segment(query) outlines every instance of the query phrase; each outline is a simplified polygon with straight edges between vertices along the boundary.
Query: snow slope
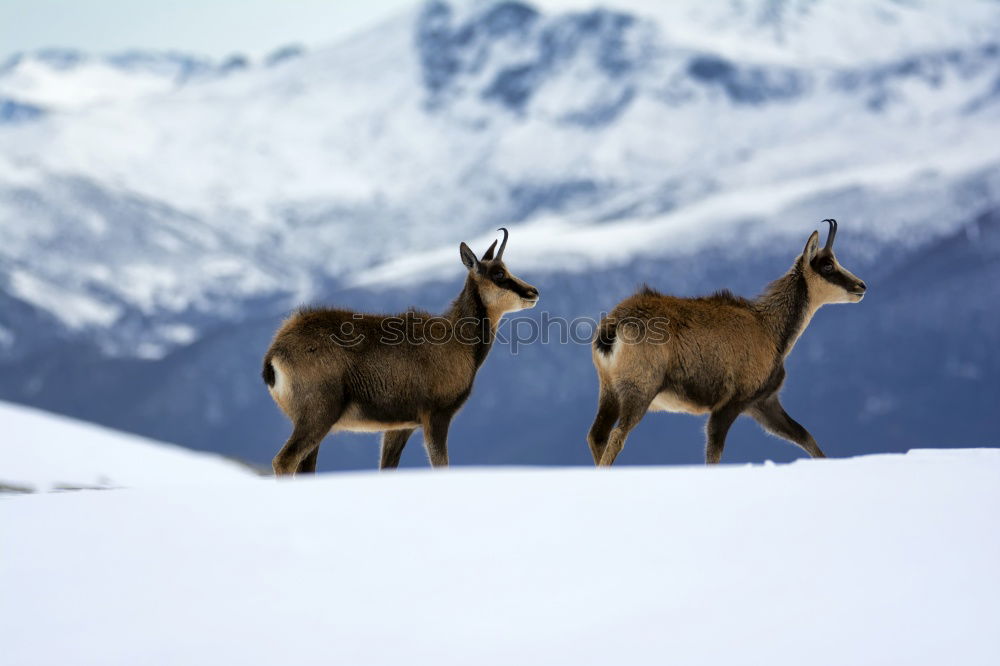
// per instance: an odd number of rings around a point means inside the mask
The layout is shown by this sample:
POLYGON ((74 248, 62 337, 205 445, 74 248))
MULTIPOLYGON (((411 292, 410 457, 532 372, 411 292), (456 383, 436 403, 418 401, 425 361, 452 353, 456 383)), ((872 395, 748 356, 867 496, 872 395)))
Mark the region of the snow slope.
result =
POLYGON ((0 563, 0 616, 5 664, 44 664, 590 664, 991 665, 1000 662, 1000 534, 994 526, 1000 496, 1000 451, 966 449, 746 467, 617 468, 611 471, 514 469, 324 476, 304 481, 231 484, 222 479, 203 486, 11 497, 0 501, 3 554, 0 563))
POLYGON ((218 456, 198 452, 24 407, 0 402, 0 489, 45 490, 68 488, 103 488, 171 485, 245 479, 254 476, 249 468, 218 456))

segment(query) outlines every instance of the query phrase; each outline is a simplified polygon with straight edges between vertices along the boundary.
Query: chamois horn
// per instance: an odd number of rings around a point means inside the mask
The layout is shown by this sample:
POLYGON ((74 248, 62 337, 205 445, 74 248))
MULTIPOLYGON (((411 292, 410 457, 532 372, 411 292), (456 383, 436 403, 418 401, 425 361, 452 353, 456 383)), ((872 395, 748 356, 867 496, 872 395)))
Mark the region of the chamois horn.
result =
POLYGON ((837 230, 837 223, 835 219, 830 218, 822 221, 828 223, 830 227, 827 241, 824 249, 832 249, 837 230))
POLYGON ((497 230, 503 232, 503 239, 501 243, 498 251, 496 255, 496 259, 501 260, 507 243, 508 237, 508 230, 505 228, 500 228, 497 230))

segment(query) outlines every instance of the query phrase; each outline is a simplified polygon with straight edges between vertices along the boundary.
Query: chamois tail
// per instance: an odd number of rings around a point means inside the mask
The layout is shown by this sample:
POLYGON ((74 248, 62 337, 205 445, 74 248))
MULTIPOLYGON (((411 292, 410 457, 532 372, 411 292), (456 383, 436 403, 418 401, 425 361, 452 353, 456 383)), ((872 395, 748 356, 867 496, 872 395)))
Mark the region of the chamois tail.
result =
POLYGON ((276 376, 274 367, 271 361, 273 356, 273 354, 270 350, 264 358, 262 373, 262 377, 265 383, 269 387, 274 387, 276 380, 276 376))
POLYGON ((600 322, 597 332, 593 341, 593 345, 595 350, 605 355, 610 355, 612 349, 617 337, 617 320, 611 317, 607 317, 600 322))

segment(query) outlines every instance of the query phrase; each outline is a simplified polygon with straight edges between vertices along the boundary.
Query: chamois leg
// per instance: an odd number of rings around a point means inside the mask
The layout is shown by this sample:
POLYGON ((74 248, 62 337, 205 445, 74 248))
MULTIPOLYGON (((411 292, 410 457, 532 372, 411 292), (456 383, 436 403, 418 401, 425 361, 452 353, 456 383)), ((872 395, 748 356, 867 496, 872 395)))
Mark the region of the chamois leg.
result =
POLYGON ((706 464, 715 464, 720 462, 724 448, 727 435, 730 427, 742 410, 737 406, 729 404, 711 413, 707 425, 706 460, 706 464))
POLYGON ((597 414, 587 437, 589 445, 595 464, 599 466, 606 447, 609 435, 619 416, 619 406, 617 397, 610 386, 606 386, 602 383, 600 390, 597 414))
POLYGON ((447 436, 452 414, 431 414, 424 419, 422 425, 424 443, 425 449, 432 467, 447 467, 449 463, 447 444, 447 436))
POLYGON ((618 423, 611 431, 601 457, 599 466, 611 466, 622 449, 629 432, 637 425, 648 410, 650 404, 655 396, 655 390, 646 391, 631 383, 624 383, 616 387, 619 410, 619 416, 618 423))
POLYGON ((780 403, 777 395, 773 395, 768 398, 756 404, 749 411, 750 415, 766 430, 797 445, 806 451, 811 457, 818 458, 826 457, 811 434, 802 426, 787 414, 780 403))
POLYGON ((310 420, 295 425, 292 435, 272 461, 272 465, 276 476, 284 476, 293 474, 309 453, 318 447, 324 436, 328 433, 332 423, 324 427, 314 420, 310 420))
MULTIPOLYGON (((313 453, 341 415, 342 407, 339 401, 329 401, 321 403, 317 402, 303 407, 297 411, 292 434, 285 444, 272 461, 275 476, 290 475, 297 470, 309 455, 313 453)), ((315 458, 307 466, 311 464, 315 470, 315 458)))
POLYGON ((303 458, 296 471, 296 475, 300 474, 315 473, 318 460, 318 452, 320 447, 318 444, 312 451, 303 458))
POLYGON ((389 469, 398 467, 401 455, 406 444, 415 429, 403 429, 399 430, 384 431, 382 438, 381 447, 380 469, 389 469))

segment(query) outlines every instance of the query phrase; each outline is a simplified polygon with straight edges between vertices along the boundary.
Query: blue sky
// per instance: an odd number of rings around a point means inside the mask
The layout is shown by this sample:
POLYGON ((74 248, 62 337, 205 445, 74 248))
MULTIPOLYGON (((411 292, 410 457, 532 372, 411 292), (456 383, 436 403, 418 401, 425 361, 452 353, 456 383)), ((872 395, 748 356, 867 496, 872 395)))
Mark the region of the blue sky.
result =
POLYGON ((140 0, 0 0, 0 58, 18 51, 52 46, 77 48, 95 52, 119 51, 130 48, 176 49, 218 56, 240 51, 257 57, 287 43, 300 43, 312 47, 332 42, 412 4, 416 0, 174 0, 169 2, 140 0))

